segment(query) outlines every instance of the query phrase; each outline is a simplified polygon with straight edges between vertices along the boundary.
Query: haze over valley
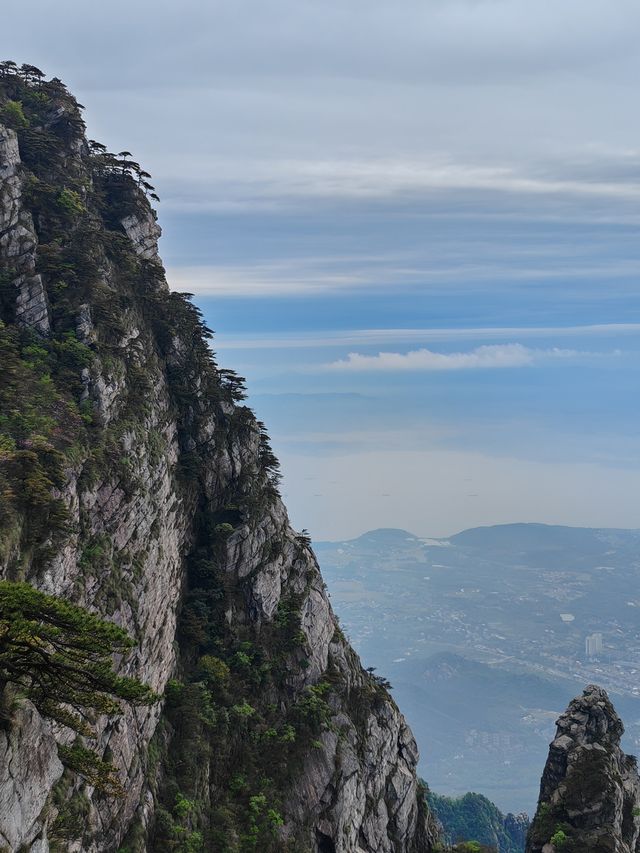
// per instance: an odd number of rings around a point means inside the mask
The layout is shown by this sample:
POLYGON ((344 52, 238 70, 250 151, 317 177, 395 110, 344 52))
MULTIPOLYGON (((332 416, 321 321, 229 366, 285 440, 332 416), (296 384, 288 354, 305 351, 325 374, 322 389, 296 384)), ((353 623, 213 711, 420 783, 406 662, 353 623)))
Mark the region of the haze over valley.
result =
POLYGON ((344 628, 366 664, 391 681, 395 697, 407 715, 421 746, 421 771, 434 790, 448 795, 481 790, 504 811, 533 811, 538 794, 539 771, 554 731, 554 722, 569 700, 587 683, 598 683, 609 691, 627 726, 626 746, 632 753, 640 748, 640 621, 637 577, 640 566, 640 531, 568 528, 528 524, 469 529, 447 539, 424 539, 398 529, 380 529, 341 543, 317 543, 316 549, 333 602, 344 628), (586 639, 601 636, 602 650, 587 655, 586 639))

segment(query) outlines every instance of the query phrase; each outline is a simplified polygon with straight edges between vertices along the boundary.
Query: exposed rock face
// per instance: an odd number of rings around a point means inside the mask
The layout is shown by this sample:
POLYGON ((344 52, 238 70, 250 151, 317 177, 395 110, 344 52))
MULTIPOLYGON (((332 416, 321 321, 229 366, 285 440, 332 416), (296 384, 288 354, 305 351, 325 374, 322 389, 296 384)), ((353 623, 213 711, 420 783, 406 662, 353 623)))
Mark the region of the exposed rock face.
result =
POLYGON ((23 187, 17 136, 13 130, 0 126, 0 248, 15 291, 15 315, 18 322, 44 333, 49 332, 49 321, 46 295, 41 276, 35 272, 35 252, 37 241, 31 213, 22 203, 23 187))
POLYGON ((591 684, 584 691, 582 696, 573 700, 564 714, 558 719, 556 736, 550 747, 549 755, 542 779, 538 810, 528 838, 527 853, 627 853, 636 853, 640 848, 640 783, 636 759, 623 753, 620 747, 623 725, 604 690, 591 684))
POLYGON ((118 768, 126 796, 109 800, 61 767, 55 742, 70 742, 71 733, 52 728, 24 699, 0 739, 0 844, 11 850, 54 851, 179 850, 244 850, 253 837, 258 849, 346 853, 428 853, 438 838, 416 778, 417 748, 411 732, 383 686, 364 670, 338 628, 309 542, 292 530, 275 485, 273 461, 261 426, 239 400, 235 380, 213 363, 197 313, 168 289, 157 253, 158 227, 154 215, 130 174, 87 146, 76 103, 58 84, 39 84, 38 99, 28 99, 29 85, 15 78, 0 82, 0 102, 26 100, 27 126, 17 132, 0 125, 0 274, 3 278, 0 330, 17 349, 44 345, 57 397, 39 402, 52 416, 37 429, 50 431, 36 440, 17 431, 0 463, 0 478, 16 476, 10 462, 24 452, 40 473, 61 454, 44 520, 62 506, 66 522, 42 526, 42 513, 10 491, 0 514, 0 578, 24 578, 48 593, 66 597, 124 626, 138 643, 124 670, 174 698, 186 695, 184 712, 157 706, 125 710, 119 719, 98 719, 95 748, 118 768), (275 737, 274 767, 289 749, 291 769, 273 781, 265 755, 275 737), (185 771, 183 757, 196 756, 185 771))
POLYGON ((2 820, 0 843, 10 850, 18 850, 24 843, 31 844, 45 823, 40 818, 44 801, 42 794, 43 789, 49 790, 62 775, 63 768, 58 758, 56 745, 48 730, 42 726, 36 711, 30 704, 16 712, 11 729, 0 732, 0 813, 2 820))
POLYGON ((141 257, 148 260, 157 259, 158 245, 158 240, 161 234, 161 230, 154 218, 144 215, 131 215, 124 217, 121 221, 122 227, 132 243, 135 252, 141 257))

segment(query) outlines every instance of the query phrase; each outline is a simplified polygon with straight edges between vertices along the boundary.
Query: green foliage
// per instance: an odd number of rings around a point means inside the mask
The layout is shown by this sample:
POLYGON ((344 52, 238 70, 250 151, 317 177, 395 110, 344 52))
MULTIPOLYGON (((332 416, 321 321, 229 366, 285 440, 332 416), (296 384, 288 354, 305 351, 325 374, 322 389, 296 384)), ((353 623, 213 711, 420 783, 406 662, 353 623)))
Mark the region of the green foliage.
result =
POLYGON ((329 725, 331 717, 331 710, 324 697, 330 689, 330 685, 326 682, 322 682, 317 685, 306 688, 303 694, 294 707, 294 716, 305 729, 311 732, 317 732, 329 725))
POLYGON ((57 200, 59 206, 67 215, 73 217, 85 212, 86 209, 79 194, 75 191, 65 187, 58 193, 57 200))
POLYGON ((75 448, 85 440, 86 426, 69 389, 73 389, 82 369, 90 363, 93 355, 70 331, 45 341, 28 332, 4 325, 0 320, 0 362, 3 379, 0 385, 0 541, 10 547, 12 540, 17 537, 22 553, 44 558, 66 536, 68 516, 65 504, 53 491, 65 483, 65 465, 75 448))
POLYGON ((252 706, 245 699, 240 703, 232 706, 231 709, 232 714, 239 718, 249 718, 255 714, 255 708, 252 706))
POLYGON ((248 830, 241 838, 241 851, 253 851, 259 849, 260 842, 267 842, 277 835, 277 830, 284 822, 279 812, 275 809, 268 806, 267 798, 263 793, 249 797, 248 810, 248 830))
POLYGON ((180 813, 184 803, 194 806, 190 801, 180 798, 177 802, 173 813, 162 807, 156 809, 155 816, 155 831, 157 836, 163 839, 163 848, 156 848, 177 853, 200 853, 205 850, 203 834, 199 831, 191 829, 180 822, 188 817, 192 810, 186 809, 180 813))
POLYGON ((578 833, 577 837, 575 832, 568 822, 565 808, 561 804, 552 805, 548 803, 543 803, 539 807, 530 830, 530 840, 542 846, 548 842, 553 843, 556 850, 565 853, 581 853, 583 847, 578 833))
POLYGON ((212 655, 203 655, 198 662, 198 674, 211 690, 217 687, 223 687, 227 685, 229 680, 230 672, 229 666, 219 658, 212 655))
MULTIPOLYGON (((122 629, 66 601, 43 593, 26 583, 0 581, 0 687, 11 683, 29 698, 41 714, 84 735, 91 736, 92 730, 88 722, 88 714, 121 714, 120 700, 140 704, 149 704, 157 700, 153 691, 136 679, 118 675, 112 665, 113 654, 127 655, 134 643, 122 629)), ((119 792, 112 767, 97 757, 95 753, 76 743, 73 747, 60 747, 61 758, 70 768, 84 776, 92 784, 114 793, 119 792)))
POLYGON ((12 129, 24 128, 28 126, 28 121, 25 115, 22 104, 19 101, 9 100, 0 108, 0 120, 12 129))
POLYGON ((301 617, 300 613, 301 601, 301 596, 292 594, 284 597, 280 600, 274 620, 274 624, 279 631, 278 642, 279 648, 284 651, 290 651, 300 647, 305 641, 305 636, 301 629, 301 617))
POLYGON ((566 845, 568 840, 568 836, 562 828, 557 828, 550 840, 550 841, 554 846, 557 850, 562 850, 566 845))
POLYGON ((96 570, 96 567, 100 568, 109 564, 110 560, 110 545, 107 535, 101 534, 90 538, 85 545, 80 555, 78 562, 78 567, 85 573, 89 573, 96 570))
POLYGON ((70 793, 69 789, 71 781, 69 771, 66 771, 61 780, 57 783, 52 792, 52 801, 58 812, 56 817, 49 829, 48 834, 52 853, 63 853, 70 847, 68 842, 81 838, 85 830, 86 820, 90 807, 90 802, 83 790, 74 790, 70 793))
POLYGON ((324 749, 317 735, 331 723, 330 683, 324 681, 292 697, 286 708, 279 699, 289 693, 286 686, 294 654, 297 662, 300 652, 300 610, 305 596, 286 597, 272 624, 262 624, 259 636, 236 620, 230 622, 224 617, 229 608, 245 607, 243 588, 225 573, 226 539, 234 528, 236 509, 230 504, 225 509, 201 518, 201 538, 187 566, 192 587, 187 594, 179 629, 184 661, 192 661, 182 682, 170 682, 166 691, 168 719, 175 735, 163 761, 165 776, 158 796, 171 820, 164 818, 155 825, 154 840, 157 849, 175 850, 177 828, 202 831, 207 849, 236 853, 259 850, 263 853, 279 853, 289 849, 279 834, 284 799, 291 781, 311 749, 324 749), (174 805, 177 793, 196 804, 190 816, 176 816, 174 805), (217 792, 214 806, 203 805, 205 786, 217 792))
POLYGON ((117 769, 114 765, 99 758, 95 752, 75 742, 72 746, 58 745, 58 753, 61 761, 69 770, 81 776, 92 786, 109 796, 121 798, 124 794, 124 790, 117 776, 117 769))
POLYGON ((173 811, 176 817, 183 819, 190 815, 195 810, 195 803, 182 795, 181 793, 176 794, 176 798, 173 811))
POLYGON ((443 826, 445 838, 449 843, 460 845, 455 850, 465 850, 461 843, 473 843, 498 847, 501 853, 524 853, 526 825, 521 826, 517 834, 505 817, 493 803, 480 794, 468 793, 458 798, 446 797, 427 790, 427 800, 429 807, 443 826))

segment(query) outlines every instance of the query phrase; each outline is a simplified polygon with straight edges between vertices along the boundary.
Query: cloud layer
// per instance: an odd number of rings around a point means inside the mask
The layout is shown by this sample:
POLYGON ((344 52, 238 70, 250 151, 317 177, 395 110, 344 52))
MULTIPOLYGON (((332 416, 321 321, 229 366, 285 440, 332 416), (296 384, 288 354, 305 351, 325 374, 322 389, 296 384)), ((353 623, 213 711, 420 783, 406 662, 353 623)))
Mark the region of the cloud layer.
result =
POLYGON ((519 343, 484 345, 466 352, 442 353, 423 348, 405 353, 391 352, 380 352, 375 355, 366 355, 358 353, 349 353, 346 359, 337 360, 326 365, 326 369, 341 371, 404 371, 408 370, 427 371, 516 368, 529 366, 541 361, 573 359, 586 356, 593 357, 595 353, 586 353, 575 350, 558 348, 542 349, 529 348, 519 343))
POLYGON ((536 338, 560 336, 565 337, 593 337, 631 335, 640 335, 640 323, 613 323, 578 326, 510 327, 465 327, 451 328, 357 329, 340 331, 328 330, 313 334, 292 333, 286 336, 281 334, 247 335, 216 335, 216 349, 225 350, 318 349, 359 345, 376 345, 402 342, 467 340, 511 338, 515 336, 536 338))
POLYGON ((33 0, 4 4, 0 42, 2 57, 32 63, 63 79, 85 105, 89 134, 115 150, 132 150, 159 190, 162 252, 173 288, 194 292, 211 328, 221 331, 213 346, 236 349, 226 362, 247 377, 252 400, 282 450, 292 510, 300 524, 333 539, 379 524, 405 526, 424 532, 450 532, 468 524, 523 519, 602 524, 631 524, 638 504, 637 448, 639 343, 638 275, 640 112, 633 108, 640 71, 640 4, 635 0, 232 0, 219 2, 33 0), (570 455, 574 462, 602 459, 601 470, 557 466, 570 455), (426 453, 445 438, 455 455, 426 453), (623 332, 625 356, 611 358, 623 332), (286 461, 291 447, 310 452, 286 461), (311 476, 326 480, 308 492, 311 476))
POLYGON ((261 206, 275 199, 372 198, 460 191, 577 198, 588 204, 628 200, 638 189, 640 118, 632 108, 640 65, 637 44, 640 27, 640 7, 632 0, 537 0, 403 0, 302 2, 298 0, 246 0, 208 4, 193 0, 179 4, 118 0, 106 4, 81 4, 76 0, 33 0, 27 5, 5 4, 0 50, 15 60, 32 62, 64 79, 88 106, 90 131, 118 150, 126 146, 154 175, 166 208, 261 206))

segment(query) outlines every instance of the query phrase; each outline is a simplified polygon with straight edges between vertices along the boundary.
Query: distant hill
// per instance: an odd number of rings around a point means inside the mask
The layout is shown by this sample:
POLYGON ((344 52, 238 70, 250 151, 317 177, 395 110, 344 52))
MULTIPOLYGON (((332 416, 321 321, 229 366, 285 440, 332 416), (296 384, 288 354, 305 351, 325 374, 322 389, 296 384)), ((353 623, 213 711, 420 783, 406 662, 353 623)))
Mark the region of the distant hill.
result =
POLYGON ((612 693, 627 727, 623 747, 632 753, 640 750, 640 639, 637 628, 640 611, 640 530, 587 529, 537 524, 509 524, 468 529, 448 538, 429 539, 395 527, 370 531, 350 541, 317 543, 316 549, 333 604, 345 630, 365 661, 394 685, 394 694, 416 733, 422 757, 421 770, 434 789, 452 797, 479 789, 505 811, 532 811, 537 797, 540 774, 556 719, 571 698, 589 683, 601 684, 612 693), (597 655, 586 655, 586 637, 600 633, 602 649, 597 655))
POLYGON ((523 551, 543 549, 547 550, 560 549, 564 551, 571 549, 584 553, 603 553, 607 551, 612 541, 637 537, 640 543, 640 531, 606 528, 579 528, 531 523, 520 523, 479 527, 465 530, 447 539, 453 545, 465 547, 523 551))
POLYGON ((478 793, 468 793, 458 798, 451 798, 429 791, 427 796, 428 804, 444 828, 444 840, 451 845, 466 841, 475 841, 494 848, 500 853, 524 853, 529 821, 527 815, 521 814, 517 815, 509 814, 505 816, 489 799, 478 793))
POLYGON ((375 530, 364 533, 359 537, 351 541, 355 544, 362 545, 380 545, 384 544, 389 545, 399 545, 411 541, 419 541, 419 537, 405 530, 396 528, 380 528, 375 530))

